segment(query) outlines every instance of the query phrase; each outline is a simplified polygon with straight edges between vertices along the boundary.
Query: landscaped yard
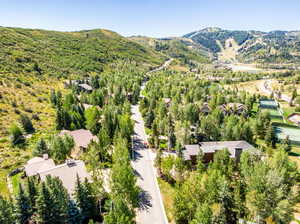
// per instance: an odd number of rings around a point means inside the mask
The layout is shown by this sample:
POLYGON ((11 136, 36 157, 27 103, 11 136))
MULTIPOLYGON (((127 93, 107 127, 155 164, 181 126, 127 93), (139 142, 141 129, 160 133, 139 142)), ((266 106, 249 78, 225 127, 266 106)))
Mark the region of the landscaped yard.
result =
POLYGON ((172 207, 173 203, 175 194, 175 188, 171 185, 165 181, 159 178, 158 177, 158 181, 159 185, 163 200, 164 205, 166 212, 167 217, 170 224, 171 224, 175 223, 172 209, 174 208, 172 207))

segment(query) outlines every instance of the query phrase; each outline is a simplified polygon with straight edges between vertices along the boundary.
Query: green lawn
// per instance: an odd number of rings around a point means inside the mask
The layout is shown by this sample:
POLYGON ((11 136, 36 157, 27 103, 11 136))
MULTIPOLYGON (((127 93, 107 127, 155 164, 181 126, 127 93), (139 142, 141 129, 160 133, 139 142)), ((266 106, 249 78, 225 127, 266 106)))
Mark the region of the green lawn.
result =
POLYGON ((157 178, 160 189, 162 196, 164 205, 166 212, 167 217, 170 224, 171 224, 175 223, 174 218, 173 211, 173 204, 175 193, 175 188, 171 185, 165 181, 159 178, 157 178))
POLYGON ((15 194, 17 193, 19 188, 19 184, 21 180, 22 173, 20 173, 16 175, 12 177, 11 176, 12 185, 14 194, 15 194))
POLYGON ((6 180, 7 174, 5 171, 1 170, 0 171, 0 194, 3 196, 8 197, 9 195, 9 191, 8 189, 6 180))

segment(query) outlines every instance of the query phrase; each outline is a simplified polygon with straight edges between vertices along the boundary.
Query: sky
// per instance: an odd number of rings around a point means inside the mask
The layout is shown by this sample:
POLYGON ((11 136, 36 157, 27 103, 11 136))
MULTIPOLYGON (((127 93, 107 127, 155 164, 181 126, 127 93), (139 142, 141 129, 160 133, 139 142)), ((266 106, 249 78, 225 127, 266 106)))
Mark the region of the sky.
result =
POLYGON ((0 26, 34 28, 63 31, 75 31, 89 29, 103 28, 113 30, 125 36, 138 35, 157 37, 182 36, 187 33, 209 27, 217 27, 234 30, 258 30, 262 31, 279 30, 300 30, 300 0, 0 0, 0 26))

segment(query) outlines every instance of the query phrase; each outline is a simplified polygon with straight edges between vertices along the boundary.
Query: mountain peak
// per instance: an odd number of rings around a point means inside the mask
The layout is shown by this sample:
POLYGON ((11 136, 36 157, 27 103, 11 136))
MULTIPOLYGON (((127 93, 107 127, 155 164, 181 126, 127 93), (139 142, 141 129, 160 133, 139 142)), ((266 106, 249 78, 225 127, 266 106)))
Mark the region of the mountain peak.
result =
POLYGON ((221 28, 217 27, 207 27, 199 31, 206 32, 218 32, 222 30, 221 28))

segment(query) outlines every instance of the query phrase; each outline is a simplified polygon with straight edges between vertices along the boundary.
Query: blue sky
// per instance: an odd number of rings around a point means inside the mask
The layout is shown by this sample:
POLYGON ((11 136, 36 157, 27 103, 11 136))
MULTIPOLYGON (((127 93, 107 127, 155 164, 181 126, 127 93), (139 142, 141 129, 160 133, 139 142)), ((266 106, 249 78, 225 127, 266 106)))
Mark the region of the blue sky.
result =
POLYGON ((266 31, 278 29, 285 30, 300 30, 300 0, 0 0, 0 26, 4 26, 34 28, 39 28, 64 31, 72 31, 85 29, 102 28, 110 29, 126 36, 135 35, 144 35, 156 37, 178 36, 210 26, 232 29, 250 30, 250 29, 266 31))

